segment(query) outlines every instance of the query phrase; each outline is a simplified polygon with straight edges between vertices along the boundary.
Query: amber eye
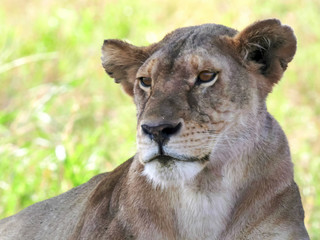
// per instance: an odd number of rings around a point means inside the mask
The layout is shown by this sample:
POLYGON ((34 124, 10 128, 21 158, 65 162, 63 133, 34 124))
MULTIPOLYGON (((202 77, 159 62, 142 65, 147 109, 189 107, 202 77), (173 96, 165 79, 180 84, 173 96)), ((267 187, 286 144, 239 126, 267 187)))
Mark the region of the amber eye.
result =
POLYGON ((216 79, 216 78, 218 74, 217 72, 203 71, 202 72, 201 71, 197 77, 197 82, 198 84, 202 83, 206 83, 210 82, 215 79, 216 79))
POLYGON ((148 77, 139 77, 138 79, 142 87, 147 87, 145 88, 151 87, 152 83, 152 79, 148 77))

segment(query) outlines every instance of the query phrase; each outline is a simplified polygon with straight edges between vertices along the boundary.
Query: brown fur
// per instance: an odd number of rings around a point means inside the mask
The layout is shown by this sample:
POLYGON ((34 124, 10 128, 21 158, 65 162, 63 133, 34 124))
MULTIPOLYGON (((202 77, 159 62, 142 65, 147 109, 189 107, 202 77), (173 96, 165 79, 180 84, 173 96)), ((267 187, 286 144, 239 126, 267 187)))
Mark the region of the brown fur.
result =
POLYGON ((286 137, 277 122, 267 111, 265 103, 266 96, 280 79, 296 52, 296 40, 292 30, 274 19, 254 23, 240 32, 220 25, 210 24, 179 29, 167 35, 162 41, 147 47, 137 47, 119 40, 105 40, 102 50, 102 63, 107 73, 133 98, 137 107, 137 141, 138 149, 137 154, 110 173, 99 175, 88 182, 57 197, 35 204, 15 215, 0 221, 0 239, 140 239, 167 240, 210 239, 221 240, 248 239, 309 239, 304 224, 304 214, 298 189, 293 178, 293 167, 286 137), (197 75, 202 71, 217 72, 216 78, 208 83, 198 82, 197 75), (141 77, 152 78, 151 87, 142 86, 139 82, 141 77))

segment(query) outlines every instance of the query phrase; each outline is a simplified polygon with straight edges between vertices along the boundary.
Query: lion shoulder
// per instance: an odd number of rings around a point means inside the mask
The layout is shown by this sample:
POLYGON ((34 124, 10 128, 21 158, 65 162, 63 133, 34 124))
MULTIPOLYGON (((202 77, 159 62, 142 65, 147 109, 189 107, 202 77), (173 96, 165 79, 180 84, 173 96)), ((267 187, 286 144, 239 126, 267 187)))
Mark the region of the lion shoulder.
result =
POLYGON ((109 173, 105 173, 96 176, 89 180, 89 181, 62 194, 44 201, 32 205, 21 211, 17 214, 6 218, 0 221, 0 234, 4 240, 9 239, 62 239, 61 237, 68 233, 70 233, 77 223, 77 220, 81 214, 83 209, 87 203, 90 194, 103 178, 104 179, 109 173), (45 237, 43 234, 45 231, 45 237))

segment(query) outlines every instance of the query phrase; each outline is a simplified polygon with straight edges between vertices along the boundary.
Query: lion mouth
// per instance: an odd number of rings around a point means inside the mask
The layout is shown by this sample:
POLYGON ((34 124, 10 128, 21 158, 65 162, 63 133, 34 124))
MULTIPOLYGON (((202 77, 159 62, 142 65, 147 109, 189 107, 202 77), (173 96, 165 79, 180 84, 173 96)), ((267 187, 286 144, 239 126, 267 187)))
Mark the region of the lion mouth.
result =
POLYGON ((165 155, 158 155, 154 157, 149 160, 148 162, 154 161, 158 161, 161 165, 167 165, 172 162, 175 161, 182 161, 179 159, 175 158, 171 156, 165 155))
POLYGON ((179 157, 179 158, 167 155, 158 155, 153 157, 144 163, 148 163, 153 161, 157 161, 163 165, 166 165, 174 161, 187 162, 207 162, 209 159, 209 155, 207 155, 201 158, 189 157, 182 157, 184 156, 179 157))

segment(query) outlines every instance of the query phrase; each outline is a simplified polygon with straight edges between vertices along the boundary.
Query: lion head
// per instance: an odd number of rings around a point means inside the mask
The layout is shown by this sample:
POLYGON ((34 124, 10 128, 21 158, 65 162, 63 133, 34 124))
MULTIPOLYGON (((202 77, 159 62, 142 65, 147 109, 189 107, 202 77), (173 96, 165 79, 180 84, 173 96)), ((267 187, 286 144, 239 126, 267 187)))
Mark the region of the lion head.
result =
POLYGON ((214 165, 225 164, 237 154, 241 154, 245 151, 251 151, 254 141, 264 134, 260 129, 264 128, 266 109, 265 100, 273 85, 279 81, 288 64, 293 58, 296 48, 296 40, 290 27, 282 25, 278 20, 271 19, 257 22, 240 32, 222 25, 208 24, 178 29, 169 34, 161 41, 146 47, 137 47, 119 40, 105 40, 102 50, 102 63, 106 71, 116 82, 121 84, 126 92, 133 98, 137 108, 137 156, 144 167, 143 173, 155 185, 164 187, 171 185, 184 184, 193 179, 206 168, 214 165))

